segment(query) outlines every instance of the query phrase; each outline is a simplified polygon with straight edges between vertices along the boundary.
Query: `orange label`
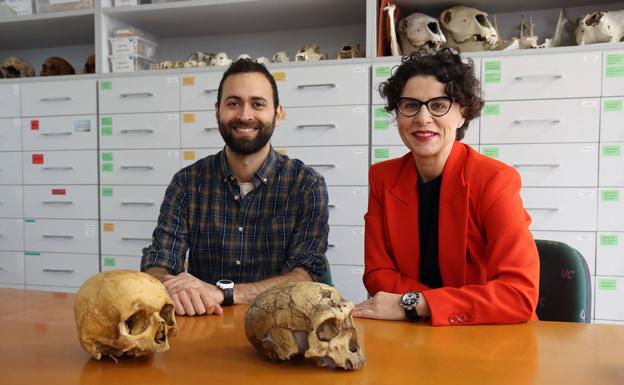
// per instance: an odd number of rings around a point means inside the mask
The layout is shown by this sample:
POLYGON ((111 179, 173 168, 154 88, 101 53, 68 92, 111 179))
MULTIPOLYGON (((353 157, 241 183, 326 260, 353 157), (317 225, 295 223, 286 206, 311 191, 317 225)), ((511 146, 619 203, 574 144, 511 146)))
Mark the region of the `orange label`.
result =
POLYGON ((114 232, 114 224, 112 223, 103 223, 103 231, 106 232, 114 232))
POLYGON ((286 155, 287 155, 287 151, 284 149, 278 149, 276 150, 279 154, 286 155))
POLYGON ((183 76, 182 79, 182 86, 194 86, 195 84, 195 77, 193 76, 183 76))
POLYGON ((196 119, 195 118, 195 114, 193 113, 186 113, 184 114, 183 115, 183 122, 186 123, 195 123, 196 119))
POLYGON ((277 81, 285 81, 286 79, 286 73, 284 72, 275 72, 274 71, 273 76, 276 82, 277 81))
POLYGON ((183 159, 186 160, 195 160, 196 156, 195 151, 184 151, 183 154, 183 159))

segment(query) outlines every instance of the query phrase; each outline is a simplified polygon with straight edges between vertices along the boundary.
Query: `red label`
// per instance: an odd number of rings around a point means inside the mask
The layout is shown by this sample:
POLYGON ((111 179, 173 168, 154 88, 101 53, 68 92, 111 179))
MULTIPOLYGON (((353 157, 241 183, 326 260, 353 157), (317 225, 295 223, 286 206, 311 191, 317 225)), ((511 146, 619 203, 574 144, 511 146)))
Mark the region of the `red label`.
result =
POLYGON ((31 130, 39 130, 39 120, 31 120, 31 130))
POLYGON ((62 188, 56 188, 52 189, 52 195, 66 195, 66 189, 62 188))
POLYGON ((43 164, 44 162, 44 155, 42 154, 32 154, 32 164, 43 164))

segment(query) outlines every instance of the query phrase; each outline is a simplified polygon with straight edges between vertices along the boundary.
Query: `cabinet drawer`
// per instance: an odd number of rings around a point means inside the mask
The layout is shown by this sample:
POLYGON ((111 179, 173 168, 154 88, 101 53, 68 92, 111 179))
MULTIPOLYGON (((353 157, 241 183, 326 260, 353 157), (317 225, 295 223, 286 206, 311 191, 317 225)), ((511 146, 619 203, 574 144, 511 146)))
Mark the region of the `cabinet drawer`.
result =
POLYGON ((20 252, 0 251, 0 283, 5 284, 23 285, 25 281, 24 264, 24 253, 20 252))
POLYGON ((624 164, 624 160, 623 151, 624 143, 601 143, 600 148, 599 179, 599 186, 624 186, 624 168, 622 167, 624 164))
POLYGON ((598 159, 597 143, 583 143, 581 144, 523 144, 488 146, 481 146, 481 152, 485 154, 495 153, 497 159, 517 169, 522 178, 522 185, 529 187, 597 187, 598 159))
POLYGON ((338 290, 342 297, 356 304, 361 302, 367 299, 367 293, 362 280, 364 270, 364 266, 350 265, 330 265, 334 287, 338 290))
POLYGON ((156 221, 103 221, 101 224, 102 250, 102 255, 118 255, 141 256, 143 248, 149 246, 152 242, 152 234, 156 226, 156 221))
POLYGON ((550 143, 573 142, 597 142, 599 136, 600 108, 599 99, 589 99, 550 100, 530 101, 511 101, 486 103, 482 111, 481 122, 481 144, 494 143, 550 143))
POLYGON ((26 285, 42 285, 72 287, 79 287, 89 278, 99 272, 98 254, 66 254, 44 253, 26 253, 25 262, 26 267, 25 271, 26 281, 26 285))
POLYGON ((131 149, 164 148, 179 147, 180 143, 180 138, 179 113, 154 113, 152 114, 128 114, 104 116, 100 116, 100 149, 131 149))
POLYGON ((531 230, 587 231, 595 231, 596 227, 596 212, 597 196, 596 189, 578 188, 528 188, 521 189, 521 195, 526 209, 532 219, 531 230))
POLYGON ((97 221, 80 220, 50 219, 24 219, 25 249, 26 251, 44 252, 93 253, 98 253, 98 240, 97 221))
POLYGON ((96 117, 93 115, 83 115, 81 116, 47 117, 28 119, 23 119, 22 124, 23 146, 24 151, 51 150, 72 150, 97 149, 97 130, 96 117))
POLYGON ((0 151, 21 151, 22 149, 21 126, 21 122, 19 118, 2 118, 0 121, 0 151))
POLYGON ((101 151, 101 184, 146 185, 168 185, 171 181, 173 176, 180 169, 180 154, 178 150, 117 150, 113 151, 101 151))
POLYGON ((610 276, 596 276, 595 311, 595 318, 602 320, 624 320, 624 277, 610 276))
POLYGON ((0 186, 0 217, 11 218, 23 218, 23 186, 0 186))
POLYGON ((24 184, 55 184, 59 183, 66 184, 98 184, 97 169, 97 152, 94 150, 81 150, 79 151, 57 151, 35 152, 23 152, 24 176, 24 184))
POLYGON ((624 51, 603 51, 602 78, 602 95, 607 96, 620 96, 624 95, 624 77, 623 79, 621 70, 624 63, 624 51))
POLYGON ((98 211, 97 207, 98 203, 97 189, 96 185, 87 186, 69 185, 56 185, 48 186, 24 186, 24 217, 29 218, 46 218, 69 219, 98 219, 98 211))
POLYGON ((181 148, 214 147, 222 148, 225 144, 221 136, 214 111, 200 111, 196 112, 182 113, 181 132, 181 148))
POLYGON ((624 276, 624 232, 599 232, 597 236, 598 240, 596 251, 597 257, 596 275, 611 275, 624 276))
POLYGON ((101 264, 101 271, 118 270, 125 270, 140 271, 141 256, 103 256, 101 264))
POLYGON ((333 145, 368 145, 368 126, 367 117, 368 105, 360 106, 317 107, 297 108, 290 108, 285 111, 285 118, 276 129, 271 140, 274 146, 310 146, 333 145))
POLYGON ((217 100, 218 87, 224 71, 222 70, 199 74, 189 75, 182 75, 180 88, 181 98, 181 111, 215 110, 215 104, 217 100))
POLYGON ((15 251, 24 251, 24 236, 23 221, 22 219, 8 218, 0 218, 0 250, 15 251))
POLYGON ((62 80, 39 82, 25 83, 21 85, 22 99, 22 116, 28 117, 70 115, 88 115, 97 113, 96 94, 96 82, 92 79, 87 80, 62 80))
POLYGON ((179 111, 180 103, 180 92, 177 76, 142 76, 140 77, 134 77, 110 79, 103 79, 99 81, 99 100, 100 112, 105 114, 118 113, 159 112, 170 112, 179 111))
POLYGON ((272 70, 277 83, 281 104, 287 107, 322 106, 349 105, 360 105, 369 103, 369 66, 365 64, 345 65, 330 65, 306 66, 302 68, 280 68, 272 70))
POLYGON ((219 148, 205 148, 183 149, 181 152, 181 168, 184 168, 188 166, 209 155, 213 155, 218 153, 219 151, 223 150, 223 146, 219 148))
POLYGON ((601 85, 596 79, 600 79, 601 65, 601 56, 599 52, 590 52, 588 53, 570 53, 535 55, 512 56, 483 59, 481 81, 485 99, 489 101, 498 100, 540 99, 583 97, 599 97, 601 93, 601 85))
POLYGON ((343 146, 339 147, 282 147, 275 149, 293 159, 299 159, 308 166, 318 171, 325 179, 327 185, 367 185, 368 169, 368 160, 367 147, 363 146, 343 146))
POLYGON ((0 87, 0 117, 18 117, 21 115, 20 92, 20 86, 17 84, 2 84, 0 87))
POLYGON ((334 186, 328 186, 329 204, 329 225, 364 225, 364 216, 368 203, 368 187, 334 186))
POLYGON ((602 98, 602 113, 600 117, 600 140, 605 141, 624 142, 624 127, 621 122, 624 121, 624 97, 620 97, 618 98, 602 98))
POLYGON ((22 184, 22 171, 21 152, 0 152, 0 184, 5 185, 18 185, 22 184))
POLYGON ((328 239, 328 249, 326 255, 330 264, 341 265, 364 265, 364 226, 331 226, 328 239))
POLYGON ((562 242, 577 250, 582 254, 588 265, 590 271, 590 275, 596 274, 596 232, 580 232, 558 231, 539 231, 533 230, 532 233, 535 239, 551 240, 554 241, 562 242))
POLYGON ((597 229, 600 231, 624 231, 624 188, 600 188, 598 192, 598 225, 597 229))
POLYGON ((120 220, 157 221, 160 208, 165 192, 167 186, 100 186, 101 193, 100 204, 102 220, 120 220))

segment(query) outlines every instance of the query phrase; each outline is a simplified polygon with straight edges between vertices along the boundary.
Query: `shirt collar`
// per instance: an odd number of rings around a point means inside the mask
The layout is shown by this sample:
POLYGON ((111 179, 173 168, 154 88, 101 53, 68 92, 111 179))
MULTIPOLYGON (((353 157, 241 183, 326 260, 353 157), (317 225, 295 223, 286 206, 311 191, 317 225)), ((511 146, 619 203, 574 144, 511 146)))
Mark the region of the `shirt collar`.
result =
MULTIPOLYGON (((272 176, 276 173, 280 159, 279 154, 271 147, 267 157, 261 166, 254 175, 253 182, 255 187, 257 187, 261 184, 266 184, 270 181, 272 176)), ((236 178, 231 172, 227 164, 225 153, 225 147, 219 154, 219 160, 224 180, 235 180, 236 178)))

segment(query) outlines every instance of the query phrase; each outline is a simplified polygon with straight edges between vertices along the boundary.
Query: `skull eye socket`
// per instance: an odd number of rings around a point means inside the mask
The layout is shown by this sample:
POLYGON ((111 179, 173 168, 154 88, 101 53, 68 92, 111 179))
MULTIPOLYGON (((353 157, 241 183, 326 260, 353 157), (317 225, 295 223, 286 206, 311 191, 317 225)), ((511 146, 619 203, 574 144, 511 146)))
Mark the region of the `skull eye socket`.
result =
POLYGON ((124 322, 128 331, 128 334, 133 335, 138 335, 142 333, 147 329, 149 325, 149 321, 145 311, 141 310, 135 313, 124 322))
POLYGON ((316 331, 317 337, 319 340, 327 342, 331 340, 338 335, 340 331, 337 324, 337 320, 334 318, 332 318, 327 320, 320 324, 316 331))
POLYGON ((173 305, 167 304, 161 309, 161 310, 159 314, 161 318, 163 318, 167 326, 172 326, 175 324, 174 315, 174 309, 173 305))
POLYGON ((428 29, 433 33, 435 34, 439 34, 440 33, 438 27, 438 23, 436 22, 431 22, 427 24, 428 29))
POLYGON ((484 27, 488 27, 487 21, 485 16, 483 14, 479 14, 475 16, 476 19, 479 24, 484 27))

